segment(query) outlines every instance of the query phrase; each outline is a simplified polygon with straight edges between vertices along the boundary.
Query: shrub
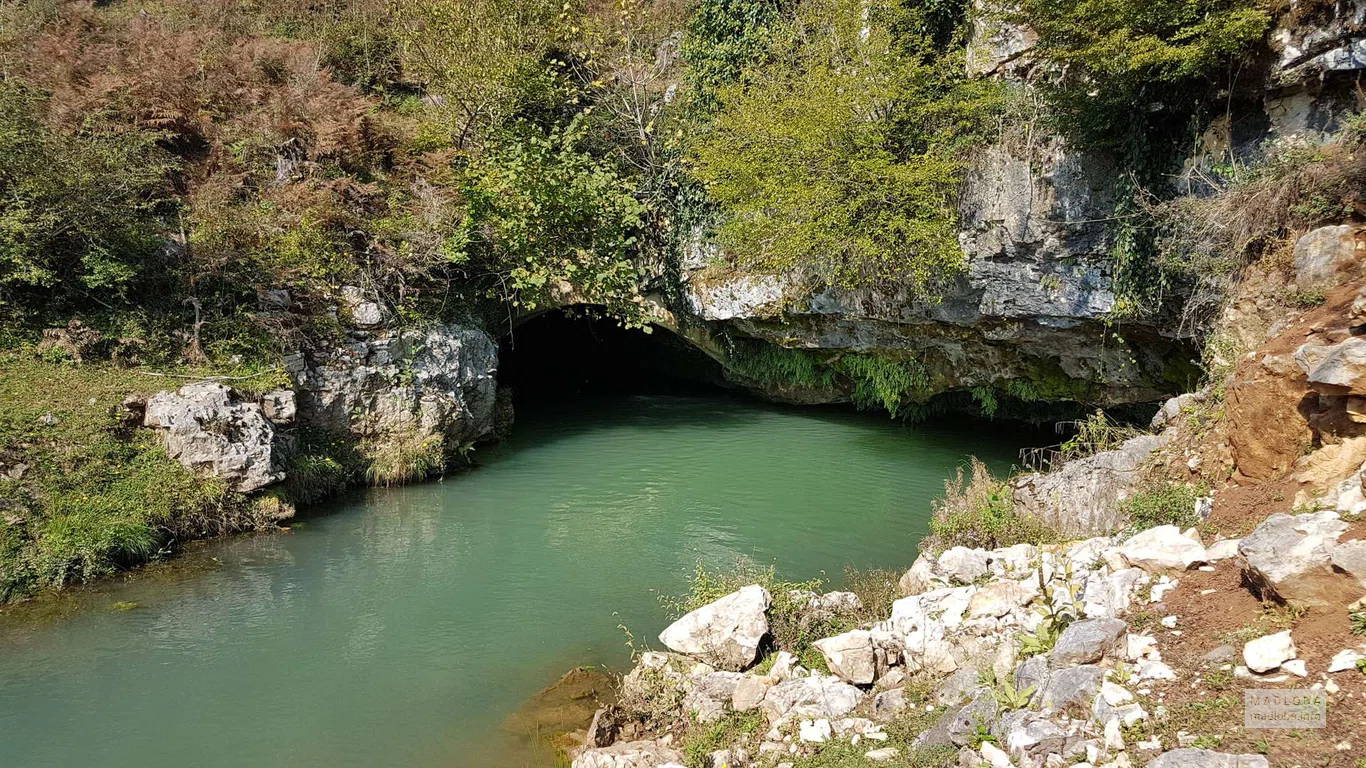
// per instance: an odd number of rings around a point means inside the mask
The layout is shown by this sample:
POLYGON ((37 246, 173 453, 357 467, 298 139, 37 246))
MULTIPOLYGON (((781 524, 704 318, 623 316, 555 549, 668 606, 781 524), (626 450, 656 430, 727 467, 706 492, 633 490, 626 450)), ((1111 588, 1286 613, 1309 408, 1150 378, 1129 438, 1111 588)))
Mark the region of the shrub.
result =
MULTIPOLYGON (((1184 323, 1188 330, 1208 331, 1229 292, 1247 265, 1288 248, 1288 240, 1313 227, 1345 221, 1366 188, 1366 155, 1363 151, 1363 118, 1359 115, 1347 119, 1338 133, 1322 144, 1283 147, 1253 167, 1231 166, 1224 177, 1205 177, 1213 194, 1180 197, 1167 202, 1149 202, 1146 211, 1160 229, 1163 268, 1182 275, 1195 286, 1185 310, 1184 323)), ((1302 307, 1319 303, 1315 294, 1290 294, 1286 302, 1302 307)))
POLYGON ((365 460, 356 451, 349 435, 309 429, 302 429, 295 446, 285 460, 286 479, 282 489, 290 502, 297 504, 312 504, 337 494, 351 485, 365 465, 365 460))
POLYGON ((1022 0, 1017 16, 1039 36, 1029 55, 1053 70, 1043 84, 1065 128, 1075 137, 1090 144, 1113 147, 1127 153, 1142 153, 1150 149, 1146 133, 1155 119, 1169 119, 1179 129, 1212 91, 1208 82, 1263 39, 1272 19, 1261 0, 1101 0, 1079 3, 1068 0, 1022 0))
POLYGON ((38 310, 53 301, 85 303, 90 292, 116 302, 136 279, 152 266, 158 251, 161 216, 172 211, 167 176, 172 166, 169 157, 156 146, 158 134, 93 125, 87 131, 69 134, 49 128, 42 119, 47 104, 29 90, 8 81, 0 82, 0 308, 38 310))
POLYGON ((1098 409, 1085 419, 1075 421, 1070 424, 1075 430, 1072 436, 1060 446, 1057 461, 1064 462, 1082 458, 1119 447, 1127 440, 1140 434, 1141 430, 1119 423, 1112 419, 1103 411, 1098 409))
POLYGON ((819 281, 846 286, 897 284, 916 296, 934 298, 940 285, 962 269, 962 253, 957 241, 955 200, 962 151, 978 134, 998 103, 996 85, 963 79, 961 55, 937 50, 924 38, 914 35, 916 8, 894 1, 868 4, 845 0, 807 0, 798 7, 795 19, 781 30, 768 58, 717 92, 721 109, 690 143, 688 162, 724 215, 718 236, 738 265, 753 270, 808 272, 819 281))
POLYGON ((1184 484, 1162 483, 1154 487, 1142 489, 1120 502, 1119 507, 1122 518, 1128 521, 1129 529, 1140 531, 1161 525, 1174 525, 1184 530, 1199 525, 1202 521, 1195 507, 1196 501, 1206 495, 1208 489, 1184 484))
POLYGON ((391 434, 362 451, 367 462, 364 472, 365 479, 371 485, 388 487, 410 483, 426 479, 442 472, 446 467, 445 441, 439 436, 434 437, 413 435, 406 436, 391 434))
POLYGON ((638 274, 632 258, 643 229, 644 208, 632 195, 630 186, 607 164, 581 151, 582 122, 576 118, 566 126, 543 132, 527 124, 492 147, 468 168, 461 187, 467 203, 467 219, 446 249, 451 260, 492 276, 484 279, 495 296, 505 297, 516 309, 530 311, 573 293, 582 301, 600 304, 623 319, 639 322, 638 274))
POLYGON ((921 550, 936 552, 957 546, 992 549, 1023 543, 1046 543, 1058 540, 1059 534, 1044 522, 1015 510, 1012 490, 1007 482, 996 480, 984 463, 973 457, 967 476, 960 466, 954 478, 945 482, 945 495, 932 503, 933 513, 930 523, 930 536, 921 542, 921 550))
POLYGON ((807 605, 807 596, 824 590, 828 586, 822 578, 798 582, 779 579, 774 566, 761 567, 743 559, 728 571, 713 571, 698 563, 687 594, 681 597, 665 597, 661 601, 674 617, 708 604, 749 584, 758 584, 768 590, 772 599, 768 613, 772 649, 791 652, 809 669, 825 669, 824 657, 811 645, 816 640, 856 628, 864 624, 885 619, 897 594, 896 585, 899 574, 888 571, 846 571, 844 588, 858 595, 861 603, 859 608, 847 611, 810 611, 807 605))

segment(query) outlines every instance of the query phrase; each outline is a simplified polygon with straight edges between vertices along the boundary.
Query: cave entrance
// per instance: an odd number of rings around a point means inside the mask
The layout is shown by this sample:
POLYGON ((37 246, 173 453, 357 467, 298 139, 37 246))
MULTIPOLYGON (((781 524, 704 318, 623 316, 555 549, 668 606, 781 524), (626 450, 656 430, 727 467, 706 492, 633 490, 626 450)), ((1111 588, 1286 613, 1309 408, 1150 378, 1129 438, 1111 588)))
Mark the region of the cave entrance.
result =
POLYGON ((546 312, 521 321, 500 342, 499 383, 512 388, 516 400, 537 399, 565 394, 718 394, 726 384, 721 364, 671 331, 654 325, 649 331, 629 329, 594 307, 577 306, 546 312))

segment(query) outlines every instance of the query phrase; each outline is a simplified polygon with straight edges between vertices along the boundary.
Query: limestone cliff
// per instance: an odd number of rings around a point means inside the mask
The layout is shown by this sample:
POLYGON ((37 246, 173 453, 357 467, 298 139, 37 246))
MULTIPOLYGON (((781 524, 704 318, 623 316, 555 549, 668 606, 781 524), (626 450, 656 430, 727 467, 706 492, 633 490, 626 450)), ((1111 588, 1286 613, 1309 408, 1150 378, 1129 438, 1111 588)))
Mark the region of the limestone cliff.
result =
MULTIPOLYGON (((834 356, 855 352, 917 362, 929 377, 920 397, 983 387, 1009 391, 1013 381, 1051 400, 1078 400, 1104 405, 1158 401, 1195 383, 1195 342, 1191 328, 1159 310, 1134 321, 1118 314, 1112 251, 1116 237, 1115 196, 1121 173, 1105 152, 1078 150, 1040 126, 980 150, 965 174, 959 201, 959 237, 966 270, 948 283, 938 304, 915 300, 903 291, 814 289, 803 274, 756 274, 736 270, 700 229, 679 268, 686 309, 715 331, 834 356)), ((1366 63, 1355 40, 1366 4, 1340 2, 1284 16, 1271 34, 1272 60, 1251 67, 1237 112, 1215 122, 1188 159, 1178 185, 1190 194, 1205 194, 1199 175, 1230 158, 1253 160, 1271 146, 1320 138, 1337 127, 1350 108, 1351 79, 1366 63)), ((1032 36, 988 3, 979 9, 968 64, 974 73, 1028 84, 1032 36)), ((849 390, 838 385, 821 391, 769 391, 780 398, 808 401, 847 398, 849 390)), ((740 384, 757 384, 737 374, 740 384)))

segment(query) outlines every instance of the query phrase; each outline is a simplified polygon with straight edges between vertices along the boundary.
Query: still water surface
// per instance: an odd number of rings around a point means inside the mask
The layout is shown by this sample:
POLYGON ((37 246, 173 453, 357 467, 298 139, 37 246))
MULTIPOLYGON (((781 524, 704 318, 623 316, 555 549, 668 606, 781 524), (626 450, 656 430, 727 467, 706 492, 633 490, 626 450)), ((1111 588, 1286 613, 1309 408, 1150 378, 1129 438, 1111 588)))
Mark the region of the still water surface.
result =
POLYGON ((780 408, 741 399, 639 396, 563 402, 521 409, 512 440, 478 454, 480 467, 438 483, 358 494, 331 505, 288 534, 245 537, 209 545, 172 569, 84 592, 59 604, 61 617, 39 618, 31 608, 0 617, 0 765, 20 767, 413 766, 503 767, 532 764, 500 724, 522 701, 576 664, 597 663, 621 668, 627 655, 620 623, 651 639, 666 622, 657 595, 682 591, 697 561, 724 567, 744 556, 793 577, 838 576, 845 567, 907 567, 944 479, 969 453, 1005 469, 1034 434, 965 421, 913 427, 849 411, 780 408), (138 603, 133 611, 112 609, 120 601, 138 603))

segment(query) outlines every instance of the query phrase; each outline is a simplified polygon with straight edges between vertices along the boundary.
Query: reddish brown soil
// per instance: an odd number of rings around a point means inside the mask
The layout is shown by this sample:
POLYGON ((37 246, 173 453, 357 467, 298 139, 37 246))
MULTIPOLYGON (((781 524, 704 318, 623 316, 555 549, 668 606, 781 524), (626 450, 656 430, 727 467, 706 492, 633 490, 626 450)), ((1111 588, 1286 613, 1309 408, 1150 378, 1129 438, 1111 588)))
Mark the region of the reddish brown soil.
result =
POLYGON ((1322 766, 1330 768, 1362 768, 1358 760, 1366 756, 1366 675, 1356 671, 1335 672, 1330 678, 1341 690, 1329 696, 1327 729, 1243 729, 1242 691, 1249 688, 1306 688, 1329 679, 1326 671, 1329 659, 1343 649, 1360 645, 1366 638, 1352 635, 1345 610, 1310 611, 1297 616, 1277 606, 1265 606, 1245 587, 1237 561, 1224 561, 1212 572, 1191 571, 1181 575, 1180 584, 1163 603, 1147 608, 1154 616, 1178 615, 1180 636, 1153 623, 1146 630, 1157 637, 1164 660, 1178 671, 1178 680, 1154 691, 1163 695, 1148 701, 1152 706, 1161 703, 1172 713, 1169 722, 1157 731, 1164 735, 1164 744, 1171 746, 1177 730, 1220 738, 1216 748, 1223 753, 1265 753, 1273 766, 1322 766), (1203 655, 1226 643, 1236 650, 1231 664, 1240 664, 1242 645, 1249 639, 1288 628, 1310 675, 1304 679, 1293 677, 1279 684, 1230 679, 1227 672, 1201 660, 1203 655), (1191 687, 1196 672, 1203 674, 1198 685, 1191 687), (1216 592, 1204 595, 1200 592, 1212 589, 1216 592))
POLYGON ((1215 494, 1214 507, 1205 527, 1206 531, 1227 538, 1239 538, 1249 533, 1259 524, 1272 514, 1290 512, 1300 484, 1287 474, 1274 480, 1228 487, 1215 494))
POLYGON ((1323 304, 1298 316, 1293 323, 1238 364, 1226 385, 1227 436, 1240 478, 1267 480, 1286 473, 1304 453, 1305 448, 1320 438, 1306 421, 1307 411, 1313 409, 1318 401, 1305 378, 1291 358, 1295 350, 1316 334, 1323 341, 1341 340, 1321 335, 1326 331, 1345 337, 1350 308, 1361 285, 1354 283, 1338 287, 1329 294, 1323 304))

